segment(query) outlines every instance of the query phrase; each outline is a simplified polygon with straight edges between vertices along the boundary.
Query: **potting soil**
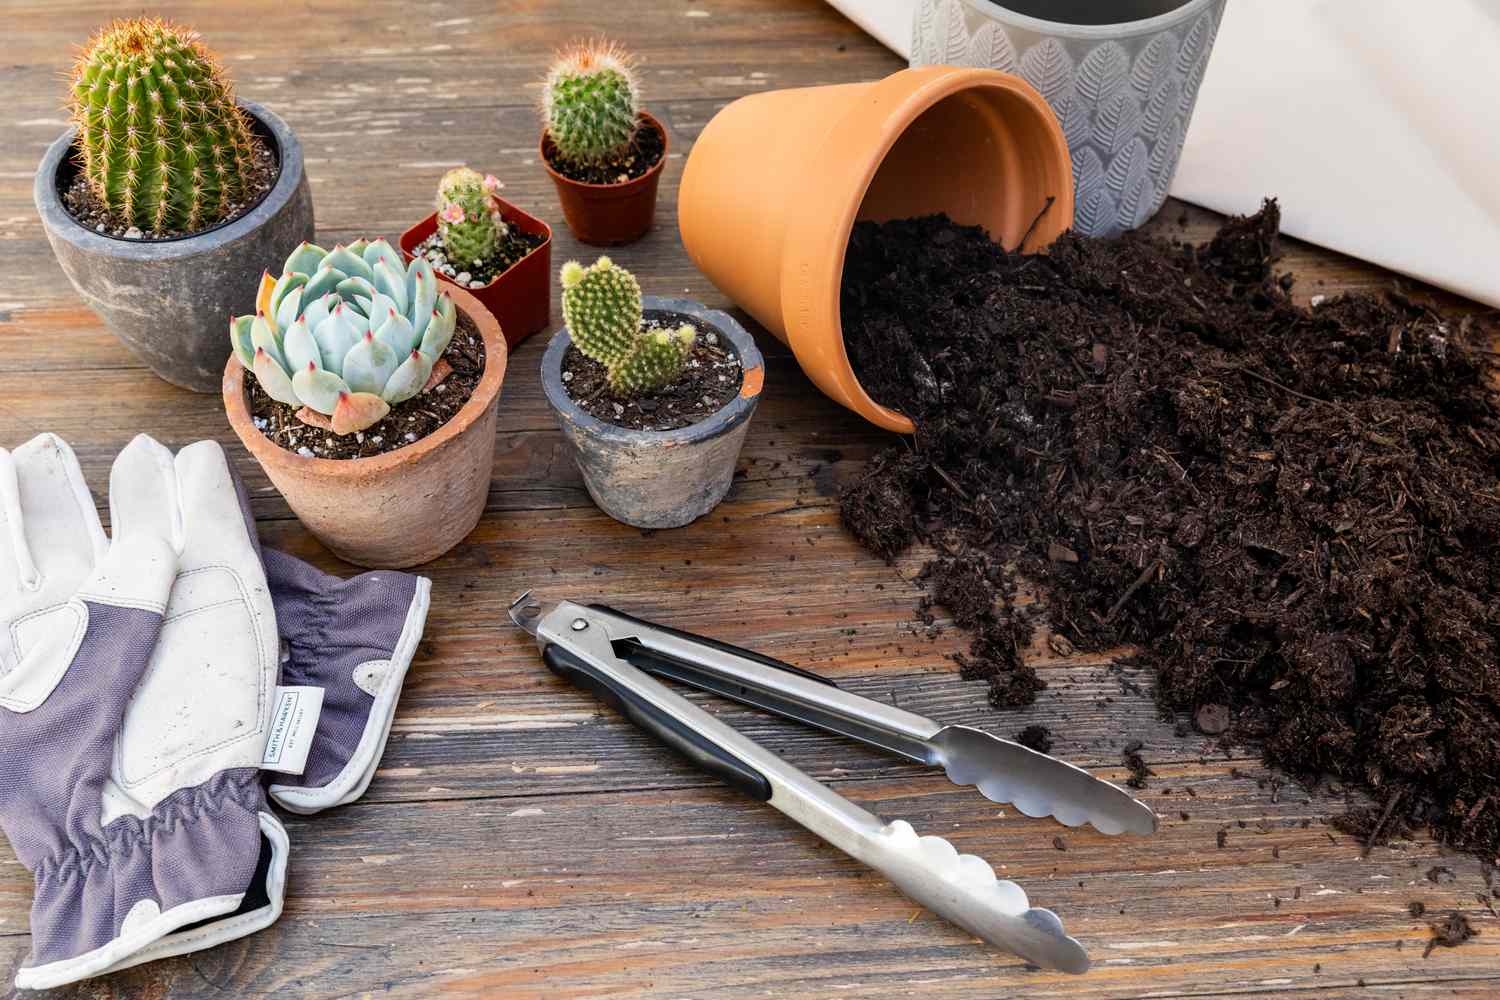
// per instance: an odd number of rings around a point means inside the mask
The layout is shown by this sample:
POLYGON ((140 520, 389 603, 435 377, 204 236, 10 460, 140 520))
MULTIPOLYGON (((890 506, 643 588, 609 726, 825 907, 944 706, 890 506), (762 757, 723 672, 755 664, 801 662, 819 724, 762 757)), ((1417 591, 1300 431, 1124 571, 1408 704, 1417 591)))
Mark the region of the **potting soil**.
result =
POLYGON ((841 302, 851 362, 873 397, 912 416, 917 434, 879 454, 841 496, 844 523, 873 552, 889 560, 920 539, 937 551, 923 578, 929 597, 975 634, 962 671, 988 680, 996 705, 1025 703, 1044 685, 1023 658, 1036 614, 1051 630, 1053 648, 1102 651, 1126 645, 1155 670, 1159 703, 1212 720, 1224 740, 1258 744, 1268 762, 1309 780, 1328 775, 1365 788, 1378 805, 1346 819, 1372 842, 1427 822, 1446 843, 1493 858, 1500 850, 1500 416, 1494 389, 1495 357, 1475 323, 1438 313, 1399 294, 1336 297, 1307 309, 1291 302, 1292 275, 1275 275, 1279 211, 1271 201, 1255 217, 1231 219, 1207 245, 1191 246, 1133 234, 1111 241, 1065 235, 1044 255, 1007 254, 978 229, 937 217, 856 226, 849 248, 841 302), (1022 578, 1041 594, 1035 613, 1012 604, 1022 578))

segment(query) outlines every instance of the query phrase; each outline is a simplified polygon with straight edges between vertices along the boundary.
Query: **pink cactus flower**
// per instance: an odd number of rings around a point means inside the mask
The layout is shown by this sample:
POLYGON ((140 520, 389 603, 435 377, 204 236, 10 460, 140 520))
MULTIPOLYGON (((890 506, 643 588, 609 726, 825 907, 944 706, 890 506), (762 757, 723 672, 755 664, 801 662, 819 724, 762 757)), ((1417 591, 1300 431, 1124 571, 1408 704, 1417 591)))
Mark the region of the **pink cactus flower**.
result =
POLYGON ((496 177, 491 174, 485 176, 483 180, 483 187, 486 192, 492 196, 497 194, 500 190, 504 188, 504 184, 496 177))
POLYGON ((465 222, 465 214, 462 206, 455 202, 450 202, 443 208, 439 214, 440 219, 445 222, 451 224, 459 224, 465 222))

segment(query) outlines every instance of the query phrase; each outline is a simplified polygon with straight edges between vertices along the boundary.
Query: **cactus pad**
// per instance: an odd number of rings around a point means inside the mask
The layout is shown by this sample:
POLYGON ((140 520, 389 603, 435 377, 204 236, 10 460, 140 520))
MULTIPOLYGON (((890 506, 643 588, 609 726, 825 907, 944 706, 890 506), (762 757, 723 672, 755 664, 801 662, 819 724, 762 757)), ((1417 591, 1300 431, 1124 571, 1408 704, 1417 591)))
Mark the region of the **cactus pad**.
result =
POLYGON ((575 261, 565 264, 560 273, 564 318, 574 342, 584 354, 611 368, 625 358, 640 335, 642 314, 640 287, 632 273, 615 265, 609 257, 603 256, 587 269, 575 261))
POLYGON ((624 359, 608 371, 608 382, 611 390, 620 395, 632 396, 656 390, 674 381, 680 376, 696 342, 696 330, 692 325, 685 324, 675 330, 655 330, 642 333, 624 359))

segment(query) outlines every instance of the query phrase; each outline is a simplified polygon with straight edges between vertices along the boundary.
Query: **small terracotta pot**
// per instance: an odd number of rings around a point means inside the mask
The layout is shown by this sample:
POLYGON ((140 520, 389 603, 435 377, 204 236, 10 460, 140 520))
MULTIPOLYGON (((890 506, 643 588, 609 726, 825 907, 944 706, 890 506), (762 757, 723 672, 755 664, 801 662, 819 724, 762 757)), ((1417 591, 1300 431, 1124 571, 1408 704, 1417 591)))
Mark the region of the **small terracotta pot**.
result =
MULTIPOLYGON (((483 287, 473 288, 459 284, 441 272, 436 272, 440 280, 455 288, 462 288, 479 300, 498 322, 509 349, 513 351, 525 338, 548 327, 550 323, 552 230, 547 224, 502 199, 498 199, 506 223, 530 235, 543 237, 543 243, 483 287)), ((436 212, 406 230, 398 240, 405 261, 413 259, 415 248, 437 230, 436 212)))
POLYGON ((509 355, 497 322, 472 295, 456 287, 449 290, 457 307, 475 323, 485 343, 486 368, 471 398, 449 422, 430 435, 397 450, 373 457, 348 460, 308 458, 284 449, 264 436, 252 422, 242 366, 232 354, 224 372, 222 392, 230 424, 305 526, 334 554, 355 565, 373 568, 403 568, 430 561, 452 548, 475 527, 484 509, 493 466, 497 405, 509 355))
POLYGON ((840 288, 848 239, 855 220, 887 220, 944 212, 961 224, 980 224, 1006 248, 1043 249, 1072 224, 1074 206, 1070 159, 1065 137, 1048 105, 1032 87, 1019 78, 993 70, 936 66, 905 70, 877 82, 773 91, 741 98, 725 107, 704 127, 685 164, 678 204, 681 237, 696 266, 721 290, 791 348, 806 374, 829 396, 887 430, 911 433, 909 418, 874 401, 859 384, 846 354, 840 317, 840 288))
POLYGON ((555 148, 545 130, 540 141, 540 160, 556 186, 563 213, 569 228, 577 239, 590 245, 616 245, 636 241, 652 227, 659 181, 670 147, 667 131, 654 116, 643 110, 640 114, 642 126, 653 128, 661 135, 663 148, 660 159, 641 177, 619 184, 591 184, 572 180, 553 169, 549 159, 555 148))

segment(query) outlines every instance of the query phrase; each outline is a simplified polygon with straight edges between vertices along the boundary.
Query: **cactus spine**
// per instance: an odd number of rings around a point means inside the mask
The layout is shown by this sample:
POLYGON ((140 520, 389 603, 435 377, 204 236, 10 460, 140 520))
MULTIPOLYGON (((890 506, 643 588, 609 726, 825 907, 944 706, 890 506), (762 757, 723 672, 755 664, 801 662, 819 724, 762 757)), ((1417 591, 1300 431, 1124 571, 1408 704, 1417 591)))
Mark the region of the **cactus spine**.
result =
POLYGON ((634 396, 660 388, 679 378, 696 342, 696 329, 688 323, 674 330, 642 330, 642 295, 635 277, 604 255, 588 268, 573 260, 561 268, 563 314, 571 336, 581 352, 607 367, 609 388, 621 396, 634 396))
POLYGON ((236 104, 232 86, 214 57, 188 29, 153 17, 114 21, 95 36, 74 65, 70 105, 86 179, 94 194, 120 223, 156 232, 199 229, 221 220, 247 195, 253 178, 254 150, 247 118, 236 104))
POLYGON ((638 120, 638 88, 630 57, 615 43, 602 41, 584 42, 560 53, 550 68, 543 90, 544 125, 560 156, 577 164, 599 164, 624 151, 634 138, 638 120))
POLYGON ((497 195, 502 185, 493 175, 482 176, 468 167, 458 167, 447 172, 440 181, 437 198, 438 229, 450 260, 469 266, 481 265, 496 253, 509 228, 502 219, 497 195))

